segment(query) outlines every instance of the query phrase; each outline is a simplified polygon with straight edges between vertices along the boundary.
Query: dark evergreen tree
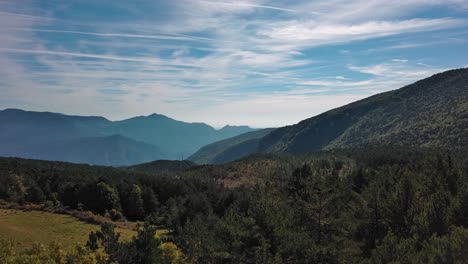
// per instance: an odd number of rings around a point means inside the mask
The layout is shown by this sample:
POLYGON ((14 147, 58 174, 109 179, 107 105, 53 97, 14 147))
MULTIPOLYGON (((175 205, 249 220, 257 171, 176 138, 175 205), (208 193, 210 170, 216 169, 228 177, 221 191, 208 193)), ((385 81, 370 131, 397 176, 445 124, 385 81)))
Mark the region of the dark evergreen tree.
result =
POLYGON ((134 184, 133 184, 131 188, 130 193, 126 194, 128 195, 125 211, 126 215, 129 219, 135 220, 142 219, 144 216, 145 211, 144 210, 144 203, 142 197, 142 193, 141 189, 138 185, 134 184))

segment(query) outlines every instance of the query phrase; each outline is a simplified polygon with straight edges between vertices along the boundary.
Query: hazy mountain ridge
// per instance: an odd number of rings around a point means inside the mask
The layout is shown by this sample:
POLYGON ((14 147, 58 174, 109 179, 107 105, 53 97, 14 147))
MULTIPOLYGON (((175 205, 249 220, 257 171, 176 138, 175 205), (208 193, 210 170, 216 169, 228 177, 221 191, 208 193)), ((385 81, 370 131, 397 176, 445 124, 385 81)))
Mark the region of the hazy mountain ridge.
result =
POLYGON ((101 117, 73 116, 48 112, 35 112, 16 109, 7 109, 0 112, 0 156, 5 156, 57 160, 72 162, 117 166, 130 165, 161 159, 184 159, 201 147, 210 143, 252 130, 248 127, 233 127, 217 130, 205 123, 187 123, 157 114, 136 117, 120 121, 111 121, 101 117))
POLYGON ((193 167, 198 165, 190 161, 186 160, 177 161, 179 160, 156 160, 151 162, 125 167, 124 169, 129 171, 141 173, 147 173, 151 174, 158 173, 170 173, 182 171, 186 170, 193 167))
POLYGON ((168 159, 184 159, 202 147, 213 142, 254 130, 248 127, 231 127, 236 129, 222 129, 218 130, 204 123, 188 123, 172 119, 163 115, 155 114, 147 116, 140 116, 121 121, 114 122, 112 129, 113 134, 118 134, 157 146, 163 150, 166 154, 168 159))
POLYGON ((255 151, 258 147, 259 140, 264 136, 275 129, 270 128, 249 132, 230 138, 226 139, 213 143, 201 148, 201 149, 187 159, 196 163, 201 164, 217 164, 229 162, 245 156, 255 151))
POLYGON ((305 120, 295 125, 269 130, 252 131, 249 127, 237 127, 227 126, 218 130, 203 123, 184 123, 159 114, 135 117, 125 120, 113 122, 101 117, 88 117, 74 116, 45 112, 30 112, 14 109, 0 110, 0 155, 42 159, 74 157, 72 153, 90 156, 86 151, 101 153, 104 157, 93 160, 74 158, 65 161, 109 165, 128 165, 146 162, 156 159, 188 159, 199 164, 212 163, 216 164, 232 161, 256 153, 276 153, 299 154, 327 149, 344 148, 366 145, 390 145, 449 148, 463 148, 468 146, 468 69, 457 69, 438 74, 399 89, 375 95, 305 120), (85 139, 96 143, 76 147, 77 139, 85 139), (131 154, 139 158, 132 159, 128 156, 139 148, 145 149, 139 153, 131 154), (111 143, 108 138, 113 135, 121 135, 111 143), (116 151, 115 156, 106 154, 111 149, 116 151), (77 148, 67 154, 69 148, 77 148), (92 150, 100 146, 102 150, 92 150))
MULTIPOLYGON (((47 145, 47 153, 45 153, 39 158, 49 160, 58 160, 79 163, 83 163, 97 165, 116 166, 129 165, 161 159, 166 155, 162 152, 158 147, 118 135, 111 135, 113 136, 81 138, 61 142, 57 142, 47 145)), ((37 158, 33 156, 30 158, 37 158)))

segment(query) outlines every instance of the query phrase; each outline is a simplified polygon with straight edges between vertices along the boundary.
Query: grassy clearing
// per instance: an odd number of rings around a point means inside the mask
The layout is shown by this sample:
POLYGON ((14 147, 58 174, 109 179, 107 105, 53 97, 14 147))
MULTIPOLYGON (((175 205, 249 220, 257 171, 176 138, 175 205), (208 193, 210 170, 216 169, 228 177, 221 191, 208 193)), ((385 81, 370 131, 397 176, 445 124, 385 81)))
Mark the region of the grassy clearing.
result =
MULTIPOLYGON (((31 246, 35 243, 49 244, 53 242, 58 242, 66 249, 72 248, 77 244, 82 244, 86 242, 91 231, 95 231, 99 229, 98 225, 91 224, 80 221, 74 217, 67 215, 50 213, 41 211, 24 211, 12 209, 0 209, 0 238, 13 240, 15 244, 18 248, 26 248, 31 246)), ((116 231, 121 233, 121 238, 124 240, 130 240, 137 232, 129 229, 116 228, 116 231)))

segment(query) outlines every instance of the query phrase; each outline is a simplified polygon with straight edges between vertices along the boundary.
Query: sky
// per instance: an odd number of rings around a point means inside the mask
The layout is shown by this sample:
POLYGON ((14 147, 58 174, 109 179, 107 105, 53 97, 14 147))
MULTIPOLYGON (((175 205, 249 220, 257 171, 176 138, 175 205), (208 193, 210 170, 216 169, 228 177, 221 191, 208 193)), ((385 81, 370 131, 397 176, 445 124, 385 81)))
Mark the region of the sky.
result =
POLYGON ((0 109, 9 108, 83 115, 98 115, 114 120, 155 113, 163 114, 186 122, 204 122, 216 127, 221 127, 227 124, 257 127, 275 127, 293 124, 336 107, 379 93, 399 88, 447 69, 468 67, 468 0, 331 0, 327 1, 207 0, 37 0, 0 0, 0 109))

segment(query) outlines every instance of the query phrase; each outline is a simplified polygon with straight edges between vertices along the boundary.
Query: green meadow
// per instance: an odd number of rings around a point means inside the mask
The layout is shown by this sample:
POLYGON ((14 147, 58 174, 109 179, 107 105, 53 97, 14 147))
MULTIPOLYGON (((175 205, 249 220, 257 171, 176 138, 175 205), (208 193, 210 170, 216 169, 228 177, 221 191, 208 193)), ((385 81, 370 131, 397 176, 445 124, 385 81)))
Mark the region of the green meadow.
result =
MULTIPOLYGON (((12 240, 18 249, 27 248, 31 247, 35 243, 49 244, 53 242, 57 242, 61 244, 64 249, 72 249, 76 244, 85 244, 91 231, 95 231, 99 229, 98 225, 86 223, 79 220, 72 216, 67 215, 50 213, 41 211, 25 211, 10 209, 0 209, 0 239, 12 240)), ((137 233, 129 229, 116 228, 116 231, 120 233, 123 240, 129 240, 137 233)))

